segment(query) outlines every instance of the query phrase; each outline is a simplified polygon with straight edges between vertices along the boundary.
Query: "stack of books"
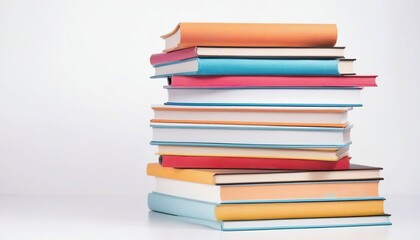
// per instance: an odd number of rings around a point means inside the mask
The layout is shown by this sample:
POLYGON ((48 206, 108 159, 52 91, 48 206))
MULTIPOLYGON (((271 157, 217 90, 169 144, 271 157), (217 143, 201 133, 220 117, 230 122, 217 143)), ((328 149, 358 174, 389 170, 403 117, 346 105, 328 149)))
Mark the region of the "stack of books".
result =
POLYGON ((376 87, 376 76, 365 76, 355 75, 353 69, 354 59, 344 59, 344 47, 336 47, 337 29, 334 24, 276 24, 180 23, 173 32, 163 36, 165 43, 165 52, 151 55, 151 63, 155 69, 155 78, 168 78, 168 101, 163 105, 153 106, 154 118, 150 121, 153 132, 152 145, 158 146, 159 163, 148 164, 147 174, 156 178, 156 187, 148 198, 149 208, 154 211, 172 215, 180 219, 223 230, 249 230, 390 225, 389 215, 384 213, 384 199, 378 192, 381 168, 351 164, 349 153, 351 124, 347 120, 347 114, 352 108, 361 106, 360 93, 363 87, 376 87))

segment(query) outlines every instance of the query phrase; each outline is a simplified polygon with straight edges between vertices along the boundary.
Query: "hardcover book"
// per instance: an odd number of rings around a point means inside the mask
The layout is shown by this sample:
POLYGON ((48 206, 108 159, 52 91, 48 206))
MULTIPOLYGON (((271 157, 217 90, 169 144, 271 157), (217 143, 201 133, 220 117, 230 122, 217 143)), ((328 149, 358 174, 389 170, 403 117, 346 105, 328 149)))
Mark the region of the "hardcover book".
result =
POLYGON ((240 87, 376 87, 376 76, 346 75, 348 76, 270 76, 172 76, 169 80, 169 85, 176 87, 198 87, 211 88, 240 87))
POLYGON ((189 217, 213 221, 261 220, 270 219, 310 218, 333 217, 352 217, 378 215, 384 215, 384 210, 383 205, 385 199, 380 197, 366 200, 362 199, 354 200, 325 200, 303 201, 278 202, 256 203, 236 203, 222 204, 200 201, 153 192, 149 194, 148 201, 149 208, 154 211, 181 216, 189 217))
POLYGON ((240 125, 286 126, 303 126, 326 127, 339 127, 343 128, 349 125, 347 118, 348 112, 353 108, 349 107, 258 107, 251 107, 233 106, 229 107, 209 106, 188 106, 166 105, 156 105, 152 107, 154 113, 154 117, 150 122, 157 123, 182 123, 240 125))
POLYGON ((333 47, 337 40, 337 28, 335 24, 283 24, 249 23, 180 23, 173 31, 162 36, 165 41, 165 51, 169 51, 198 46, 234 46, 257 47, 333 47))
POLYGON ((355 59, 271 59, 228 58, 194 58, 185 60, 167 63, 154 66, 155 70, 155 75, 151 78, 157 78, 168 77, 176 75, 196 75, 200 76, 227 75, 285 75, 308 76, 336 76, 354 74, 353 67, 353 63, 355 59))
POLYGON ((274 169, 297 170, 327 170, 348 169, 350 165, 350 157, 346 156, 336 161, 309 160, 305 159, 290 159, 268 158, 233 157, 196 156, 186 156, 162 155, 160 158, 160 163, 163 167, 186 168, 213 169, 274 169))
POLYGON ((184 60, 192 58, 201 57, 244 58, 300 58, 304 59, 317 58, 344 58, 344 47, 333 47, 327 48, 325 47, 309 48, 310 47, 302 48, 291 47, 287 48, 264 48, 260 47, 256 48, 250 47, 194 47, 166 53, 151 54, 150 63, 153 65, 157 65, 165 63, 184 60))
POLYGON ((300 127, 278 126, 259 126, 237 125, 196 124, 168 123, 152 123, 153 135, 152 142, 159 145, 159 143, 167 143, 171 145, 175 145, 200 146, 217 146, 221 145, 228 146, 255 147, 268 148, 272 147, 297 148, 336 148, 348 146, 351 143, 350 138, 351 125, 344 128, 316 127, 300 127), (252 134, 252 138, 248 137, 252 134))
POLYGON ((379 197, 378 193, 379 179, 375 180, 332 181, 316 182, 300 182, 278 183, 242 184, 237 184, 213 185, 156 177, 156 186, 153 192, 169 195, 192 199, 199 201, 218 203, 240 203, 263 202, 307 201, 324 199, 328 200, 339 199, 375 199, 379 197))
POLYGON ((315 170, 263 170, 241 169, 178 169, 167 167, 163 167, 158 163, 151 163, 147 165, 147 174, 151 176, 170 179, 214 185, 232 184, 288 182, 311 182, 348 180, 375 180, 382 179, 380 176, 380 172, 381 168, 352 164, 349 169, 343 170, 331 170, 327 171, 315 170))
POLYGON ((339 148, 323 148, 313 149, 295 148, 297 149, 289 148, 254 148, 232 147, 218 147, 196 146, 187 146, 165 145, 158 145, 157 155, 195 156, 222 157, 266 158, 285 159, 300 159, 313 160, 332 161, 336 161, 348 155, 349 147, 339 148))
MULTIPOLYGON (((374 216, 346 217, 311 218, 291 219, 258 220, 234 221, 215 221, 165 214, 164 215, 165 217, 177 220, 201 225, 215 229, 225 231, 252 231, 245 234, 256 233, 260 237, 261 232, 255 232, 255 230, 270 230, 299 229, 322 228, 353 227, 384 226, 392 225, 389 219, 390 215, 386 214, 374 216)), ((378 236, 376 233, 369 236, 373 239, 378 236)), ((327 231, 325 237, 330 237, 331 233, 327 231)), ((237 232, 232 239, 237 239, 237 232)), ((294 237, 297 232, 293 232, 294 237)), ((341 232, 337 237, 341 237, 341 232)), ((384 234, 380 236, 387 236, 384 234)))

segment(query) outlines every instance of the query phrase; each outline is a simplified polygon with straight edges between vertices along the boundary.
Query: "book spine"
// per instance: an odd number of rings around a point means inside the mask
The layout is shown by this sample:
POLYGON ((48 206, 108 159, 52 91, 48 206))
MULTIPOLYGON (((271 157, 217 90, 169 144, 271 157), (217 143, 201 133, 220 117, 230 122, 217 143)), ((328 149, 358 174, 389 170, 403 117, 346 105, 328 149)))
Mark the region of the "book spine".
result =
POLYGON ((234 59, 212 58, 199 58, 199 68, 196 75, 212 76, 213 75, 296 75, 303 76, 307 75, 316 76, 339 76, 338 66, 339 60, 336 59, 332 60, 300 60, 278 59, 274 60, 270 59, 234 59))
POLYGON ((337 161, 323 161, 299 159, 285 159, 263 158, 227 157, 189 156, 176 156, 166 155, 160 157, 162 158, 161 163, 163 167, 184 168, 212 168, 221 169, 225 168, 248 169, 277 169, 300 170, 338 170, 349 169, 350 165, 350 157, 344 157, 337 161))

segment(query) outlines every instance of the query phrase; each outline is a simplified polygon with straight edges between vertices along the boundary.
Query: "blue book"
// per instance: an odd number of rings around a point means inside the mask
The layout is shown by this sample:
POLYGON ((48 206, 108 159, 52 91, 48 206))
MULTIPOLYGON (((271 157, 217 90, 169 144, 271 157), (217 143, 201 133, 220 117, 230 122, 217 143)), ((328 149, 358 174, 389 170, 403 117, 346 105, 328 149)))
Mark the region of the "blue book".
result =
POLYGON ((204 76, 217 75, 293 75, 336 76, 348 74, 354 74, 353 69, 353 63, 354 59, 257 59, 235 58, 194 58, 185 60, 167 63, 159 65, 155 65, 155 75, 151 78, 169 77, 175 75, 200 75, 204 76))
MULTIPOLYGON (((221 230, 231 231, 244 230, 288 229, 305 228, 349 227, 360 226, 369 226, 390 225, 389 219, 389 215, 383 213, 380 206, 376 215, 374 210, 370 209, 366 210, 374 214, 344 214, 345 210, 343 212, 343 216, 323 216, 321 217, 317 216, 316 211, 307 213, 309 217, 289 218, 281 217, 282 213, 275 210, 273 214, 265 219, 252 219, 252 214, 239 214, 246 219, 237 219, 238 217, 229 210, 225 211, 217 209, 220 204, 200 201, 172 196, 153 192, 149 194, 148 199, 149 208, 153 211, 172 215, 181 220, 203 225, 221 230), (272 217, 277 214, 277 218, 272 217)), ((325 206, 329 203, 333 204, 337 203, 351 206, 355 204, 369 204, 369 201, 376 201, 380 204, 385 199, 380 198, 366 200, 362 199, 354 200, 327 200, 308 202, 300 202, 296 201, 292 202, 272 203, 270 204, 282 204, 298 206, 301 204, 313 204, 315 209, 317 204, 321 204, 325 206)), ((242 208, 245 212, 248 204, 225 204, 224 207, 229 208, 242 208)), ((269 203, 253 203, 256 204, 264 204, 265 208, 280 209, 275 206, 270 207, 269 203)))

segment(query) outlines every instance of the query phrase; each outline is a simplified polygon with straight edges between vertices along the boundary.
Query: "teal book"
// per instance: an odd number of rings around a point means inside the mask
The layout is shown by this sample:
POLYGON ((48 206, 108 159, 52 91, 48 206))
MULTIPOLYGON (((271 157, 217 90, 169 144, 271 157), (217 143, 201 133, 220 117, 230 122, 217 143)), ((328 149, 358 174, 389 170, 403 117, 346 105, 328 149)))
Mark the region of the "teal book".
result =
POLYGON ((290 219, 260 220, 250 221, 251 220, 243 221, 214 221, 195 218, 178 216, 162 213, 156 213, 170 219, 204 226, 223 231, 245 231, 268 230, 306 229, 325 228, 363 227, 384 226, 392 225, 389 218, 389 214, 374 216, 346 217, 316 218, 290 219))
POLYGON ((354 59, 257 59, 235 58, 194 58, 181 61, 177 61, 154 66, 155 70, 155 74, 152 78, 168 77, 176 75, 199 75, 203 76, 222 75, 289 75, 312 76, 335 76, 353 74, 353 63, 354 59))

